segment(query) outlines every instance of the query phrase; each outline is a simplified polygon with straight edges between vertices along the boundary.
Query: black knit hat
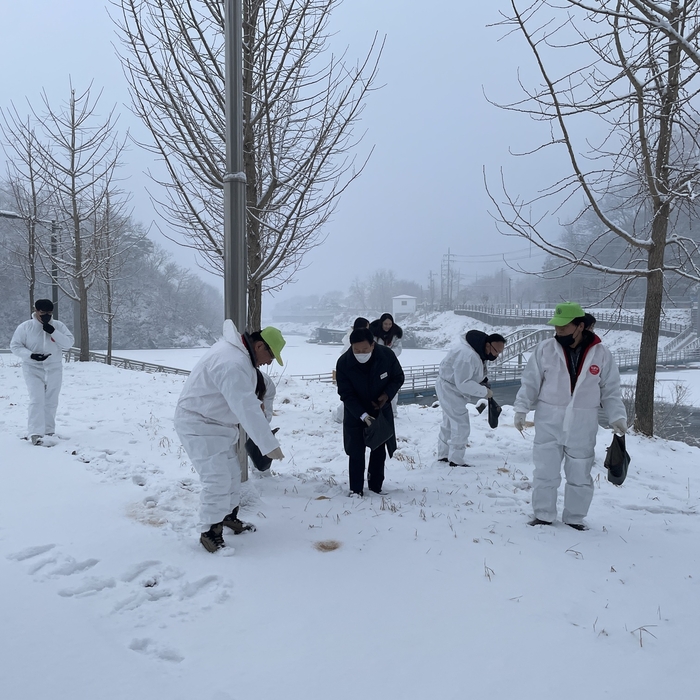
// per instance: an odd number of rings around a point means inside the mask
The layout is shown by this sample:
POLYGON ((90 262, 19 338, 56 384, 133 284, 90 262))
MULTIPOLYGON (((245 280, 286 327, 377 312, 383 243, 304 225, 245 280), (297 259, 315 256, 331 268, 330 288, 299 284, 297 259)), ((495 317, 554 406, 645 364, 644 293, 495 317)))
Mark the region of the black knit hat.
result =
POLYGON ((54 305, 52 301, 48 299, 37 299, 34 305, 36 310, 45 312, 50 313, 54 311, 54 305))

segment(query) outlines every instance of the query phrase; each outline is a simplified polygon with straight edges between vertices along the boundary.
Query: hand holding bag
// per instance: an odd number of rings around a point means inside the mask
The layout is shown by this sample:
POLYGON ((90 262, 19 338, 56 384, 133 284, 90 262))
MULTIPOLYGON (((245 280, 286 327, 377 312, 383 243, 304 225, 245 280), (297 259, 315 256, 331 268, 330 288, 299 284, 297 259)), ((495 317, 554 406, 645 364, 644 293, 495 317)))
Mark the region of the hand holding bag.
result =
POLYGON ((502 409, 492 396, 491 398, 488 399, 488 422, 490 427, 494 429, 498 427, 499 419, 502 409))
MULTIPOLYGON (((263 472, 269 470, 272 463, 272 459, 262 454, 260 450, 250 437, 247 437, 245 444, 246 451, 253 464, 257 470, 263 472)), ((279 428, 272 429, 272 434, 276 434, 279 428)))
POLYGON ((616 485, 622 485, 626 478, 631 459, 626 450, 625 439, 625 435, 614 434, 613 439, 610 445, 607 449, 604 465, 609 473, 607 475, 608 481, 616 485))
POLYGON ((376 449, 385 443, 394 436, 394 431, 393 427, 385 417, 383 411, 380 411, 378 417, 372 421, 371 425, 364 428, 364 444, 372 450, 376 449))
POLYGON ((487 401, 487 403, 481 403, 475 407, 479 415, 488 407, 488 422, 490 427, 494 429, 498 427, 499 419, 502 409, 492 396, 487 401))
POLYGON ((247 437, 245 444, 245 448, 247 453, 253 464, 257 470, 263 472, 268 470, 272 463, 272 459, 262 454, 260 450, 250 437, 247 437))

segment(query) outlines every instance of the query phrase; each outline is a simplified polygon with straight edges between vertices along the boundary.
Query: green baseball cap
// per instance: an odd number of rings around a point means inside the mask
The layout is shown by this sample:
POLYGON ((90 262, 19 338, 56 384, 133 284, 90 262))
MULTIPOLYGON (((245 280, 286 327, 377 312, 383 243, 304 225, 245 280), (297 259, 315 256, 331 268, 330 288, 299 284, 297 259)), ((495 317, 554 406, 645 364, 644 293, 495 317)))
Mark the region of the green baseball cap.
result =
POLYGON ((267 326, 260 332, 261 336, 271 351, 278 364, 283 365, 283 362, 281 356, 281 352, 286 343, 280 330, 271 326, 267 326))
POLYGON ((556 305, 555 312, 553 318, 548 323, 549 325, 560 326, 564 326, 568 324, 576 318, 584 317, 585 313, 581 306, 577 303, 573 302, 566 302, 556 305))

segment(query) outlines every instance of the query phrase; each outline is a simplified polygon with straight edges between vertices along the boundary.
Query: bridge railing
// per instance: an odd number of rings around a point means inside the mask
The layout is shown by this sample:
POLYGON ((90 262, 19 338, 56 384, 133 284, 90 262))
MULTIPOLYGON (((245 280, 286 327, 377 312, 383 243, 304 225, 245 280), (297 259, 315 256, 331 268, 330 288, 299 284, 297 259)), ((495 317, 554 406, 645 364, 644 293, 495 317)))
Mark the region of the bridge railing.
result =
MULTIPOLYGON (((109 363, 113 366, 125 369, 136 370, 154 373, 163 373, 181 375, 186 376, 190 374, 189 370, 182 369, 131 359, 112 356, 109 363)), ((78 348, 71 348, 63 352, 67 362, 75 361, 79 361, 81 350, 78 348)), ((89 351, 89 361, 108 364, 108 354, 89 351)))
POLYGON ((553 334, 551 329, 541 329, 537 330, 528 330, 527 334, 522 334, 513 340, 513 336, 518 334, 511 334, 506 337, 507 342, 503 352, 494 364, 496 366, 508 363, 511 360, 531 350, 540 342, 552 336, 553 334))
POLYGON ((694 327, 690 325, 676 337, 671 339, 663 348, 663 352, 669 352, 678 350, 690 345, 695 338, 697 338, 697 334, 694 327))
MULTIPOLYGON (((454 312, 469 316, 470 312, 476 314, 476 318, 484 320, 488 317, 497 324, 501 320, 530 322, 535 319, 544 324, 552 318, 553 309, 528 309, 468 304, 455 307, 454 312)), ((596 321, 601 327, 641 331, 644 318, 643 312, 639 314, 597 311, 594 314, 596 321)), ((667 336, 675 336, 686 330, 687 324, 665 321, 660 321, 660 334, 667 336)))

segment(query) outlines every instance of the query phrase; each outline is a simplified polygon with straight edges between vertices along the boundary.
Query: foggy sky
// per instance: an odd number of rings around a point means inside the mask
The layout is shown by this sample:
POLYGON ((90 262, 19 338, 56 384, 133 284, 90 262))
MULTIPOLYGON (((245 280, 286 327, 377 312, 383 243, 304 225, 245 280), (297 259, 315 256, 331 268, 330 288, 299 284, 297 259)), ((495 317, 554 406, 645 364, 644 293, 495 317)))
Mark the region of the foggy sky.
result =
MULTIPOLYGON (((499 42, 504 30, 486 26, 498 20, 498 8, 508 5, 502 0, 485 3, 447 0, 437 5, 411 0, 346 0, 333 17, 337 53, 349 45, 349 55, 358 58, 369 45, 375 31, 388 36, 377 82, 385 87, 371 95, 358 128, 367 132, 358 150, 360 160, 374 145, 374 153, 362 177, 345 193, 327 229, 328 241, 306 258, 307 269, 299 273, 297 282, 276 298, 347 288, 355 277, 365 277, 378 268, 392 269, 398 277, 410 278, 426 286, 429 269, 439 273, 442 257, 448 250, 457 255, 478 255, 527 250, 526 241, 499 235, 487 210, 491 207, 484 189, 482 167, 486 167, 490 180, 497 184, 502 166, 515 189, 539 176, 528 163, 509 155, 509 148, 523 151, 537 142, 536 127, 524 117, 503 112, 489 104, 482 93, 504 102, 520 98, 516 75, 519 67, 527 73, 531 60, 516 37, 499 42)), ((114 103, 118 104, 120 132, 129 128, 137 137, 147 139, 143 126, 129 113, 127 86, 112 44, 117 41, 113 26, 101 0, 68 0, 62 4, 46 0, 25 0, 20 3, 5 3, 0 31, 0 55, 3 67, 1 106, 6 109, 13 101, 21 115, 27 113, 26 97, 38 108, 43 88, 54 105, 68 97, 69 75, 79 92, 93 80, 93 92, 103 89, 100 114, 106 115, 114 103)), ((147 224, 155 217, 144 187, 155 187, 143 173, 151 164, 152 156, 132 146, 124 159, 125 189, 133 192, 134 217, 147 224)), ((504 266, 477 259, 461 267, 467 282, 504 266)), ((191 252, 178 250, 178 263, 193 267, 191 252)), ((154 232, 154 237, 172 251, 174 247, 154 232)))

